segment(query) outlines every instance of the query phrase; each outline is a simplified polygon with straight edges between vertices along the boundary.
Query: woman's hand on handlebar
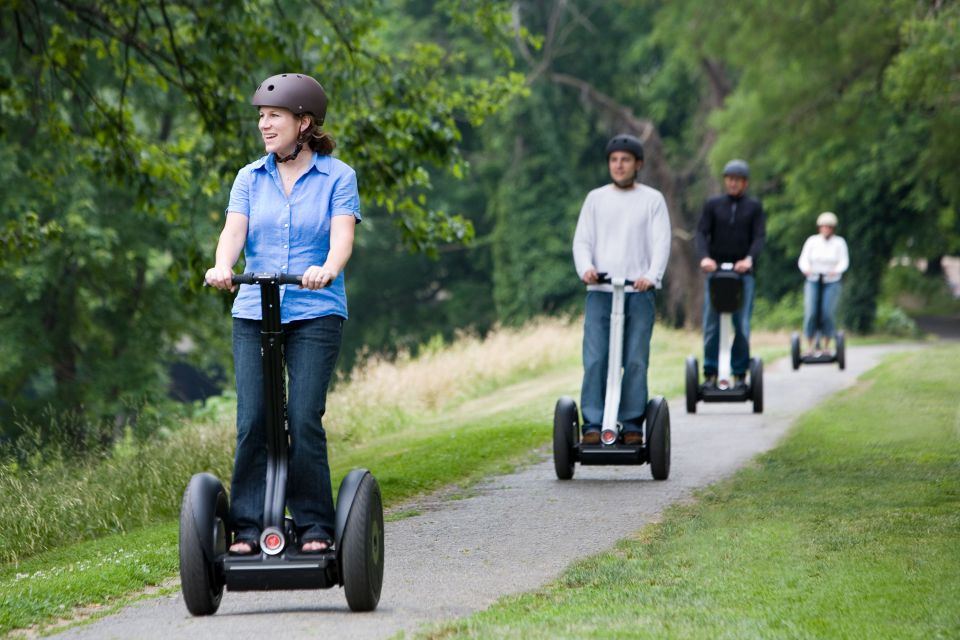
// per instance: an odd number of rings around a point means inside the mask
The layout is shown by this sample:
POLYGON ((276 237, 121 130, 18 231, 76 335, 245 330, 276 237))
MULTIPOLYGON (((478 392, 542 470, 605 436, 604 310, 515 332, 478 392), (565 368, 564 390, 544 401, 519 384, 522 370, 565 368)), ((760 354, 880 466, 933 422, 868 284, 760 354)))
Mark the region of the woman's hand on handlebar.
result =
POLYGON ((718 266, 716 261, 709 257, 704 257, 700 263, 700 267, 703 271, 707 273, 711 273, 717 270, 718 266))
POLYGON ((220 289, 228 290, 232 292, 238 288, 232 282, 233 272, 230 267, 215 266, 207 270, 205 277, 205 282, 210 286, 220 289))
POLYGON ((329 286, 336 278, 338 274, 329 268, 317 266, 311 266, 303 273, 301 284, 301 288, 316 290, 329 286))
POLYGON ((599 275, 596 269, 591 268, 584 272, 582 279, 584 283, 590 285, 599 283, 599 275))

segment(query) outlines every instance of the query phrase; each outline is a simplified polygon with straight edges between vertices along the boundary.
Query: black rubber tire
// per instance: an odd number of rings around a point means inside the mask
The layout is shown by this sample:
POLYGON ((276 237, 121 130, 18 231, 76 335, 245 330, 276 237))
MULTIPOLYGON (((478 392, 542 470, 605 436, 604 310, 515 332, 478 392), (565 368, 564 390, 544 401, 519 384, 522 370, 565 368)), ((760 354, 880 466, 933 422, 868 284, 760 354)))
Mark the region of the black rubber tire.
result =
POLYGON ((845 370, 845 336, 843 331, 838 331, 836 337, 836 356, 838 365, 840 370, 845 370))
POLYGON ((201 535, 211 536, 215 553, 222 554, 226 552, 226 526, 229 510, 227 495, 221 484, 217 483, 214 489, 197 491, 202 485, 191 482, 184 493, 181 506, 179 530, 179 557, 181 588, 187 609, 194 616, 212 615, 218 610, 224 589, 224 579, 214 562, 207 558, 201 542, 201 535), (211 501, 216 506, 208 511, 216 515, 211 523, 194 523, 194 501, 211 501), (204 527, 206 531, 198 532, 198 527, 204 527))
POLYGON ((378 483, 372 474, 366 474, 358 488, 345 527, 341 543, 341 568, 345 595, 349 608, 354 612, 372 611, 377 607, 382 589, 385 551, 382 499, 378 483))
POLYGON ((699 368, 697 359, 693 356, 688 356, 685 363, 685 380, 686 402, 686 410, 688 414, 692 414, 696 413, 697 405, 699 398, 699 368))
POLYGON ((650 465, 652 477, 656 480, 665 480, 669 477, 671 457, 671 441, 669 408, 665 399, 661 396, 656 396, 648 402, 645 414, 647 453, 647 459, 650 465))
POLYGON ((801 342, 799 333, 795 332, 791 336, 791 357, 793 370, 799 370, 801 363, 801 342))
POLYGON ((579 415, 576 403, 570 398, 565 396, 558 399, 555 408, 553 431, 553 456, 557 478, 561 480, 569 480, 573 478, 575 470, 575 446, 578 441, 579 429, 579 415))
POLYGON ((750 368, 751 398, 753 402, 753 413, 759 414, 763 412, 763 364, 761 358, 752 358, 750 368))

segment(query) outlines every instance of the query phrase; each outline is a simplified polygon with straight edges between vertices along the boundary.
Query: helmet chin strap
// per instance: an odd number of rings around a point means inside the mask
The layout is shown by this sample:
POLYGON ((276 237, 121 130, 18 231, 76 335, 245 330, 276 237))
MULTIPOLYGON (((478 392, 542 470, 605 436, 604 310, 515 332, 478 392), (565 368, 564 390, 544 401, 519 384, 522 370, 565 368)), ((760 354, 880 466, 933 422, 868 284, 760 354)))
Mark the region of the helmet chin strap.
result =
POLYGON ((294 150, 291 154, 283 157, 277 156, 276 158, 276 162, 283 163, 296 159, 303 147, 303 142, 298 141, 294 150))

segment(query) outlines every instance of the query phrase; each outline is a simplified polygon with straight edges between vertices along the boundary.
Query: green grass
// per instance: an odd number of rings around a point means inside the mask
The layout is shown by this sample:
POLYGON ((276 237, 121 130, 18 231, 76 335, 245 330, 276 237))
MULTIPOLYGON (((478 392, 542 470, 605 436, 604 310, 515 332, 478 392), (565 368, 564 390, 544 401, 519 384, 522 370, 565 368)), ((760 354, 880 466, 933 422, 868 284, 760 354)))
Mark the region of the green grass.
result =
POLYGON ((504 599, 486 611, 429 632, 430 638, 585 638, 960 638, 960 398, 951 374, 960 358, 960 347, 950 346, 895 356, 864 377, 857 386, 802 417, 783 444, 731 478, 700 493, 695 503, 670 508, 661 523, 647 526, 614 550, 574 564, 559 580, 539 591, 504 599))
MULTIPOLYGON (((138 597, 145 588, 165 584, 177 574, 177 516, 180 494, 192 472, 209 469, 228 479, 233 435, 228 419, 179 430, 163 440, 139 448, 121 449, 111 458, 78 465, 58 464, 26 473, 5 473, 1 479, 0 528, 8 556, 17 559, 0 567, 0 634, 33 625, 48 625, 59 618, 70 619, 78 608, 109 611, 138 597)), ((536 458, 550 439, 553 403, 560 394, 578 395, 581 368, 576 354, 557 358, 558 365, 521 373, 506 372, 495 385, 488 376, 458 395, 457 401, 412 420, 404 418, 393 431, 379 431, 376 437, 330 437, 330 456, 335 483, 352 467, 369 467, 380 482, 387 507, 396 509, 387 519, 416 516, 417 506, 401 506, 412 498, 441 489, 451 500, 468 492, 471 484, 491 474, 505 473, 536 458)), ((651 392, 674 396, 682 392, 682 359, 699 348, 696 334, 657 329, 652 347, 651 392)), ((363 434, 361 422, 350 433, 363 434)))

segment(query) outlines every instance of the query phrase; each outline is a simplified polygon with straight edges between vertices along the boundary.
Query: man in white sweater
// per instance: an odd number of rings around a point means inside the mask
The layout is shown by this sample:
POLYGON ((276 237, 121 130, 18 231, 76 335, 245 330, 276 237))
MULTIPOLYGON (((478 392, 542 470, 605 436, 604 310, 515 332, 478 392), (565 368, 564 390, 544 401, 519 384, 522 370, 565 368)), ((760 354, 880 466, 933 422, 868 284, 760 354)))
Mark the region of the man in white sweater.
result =
POLYGON ((573 243, 574 262, 578 275, 587 286, 583 349, 584 371, 581 398, 584 444, 599 444, 604 406, 612 292, 611 285, 598 283, 600 273, 606 273, 609 278, 626 278, 622 393, 617 419, 623 426, 623 439, 626 444, 642 444, 642 423, 647 401, 647 373, 650 341, 655 317, 655 290, 661 287, 670 251, 671 229, 666 203, 661 192, 637 182, 637 175, 643 163, 643 146, 635 136, 620 134, 611 139, 606 146, 608 168, 613 182, 589 192, 582 206, 573 243))

